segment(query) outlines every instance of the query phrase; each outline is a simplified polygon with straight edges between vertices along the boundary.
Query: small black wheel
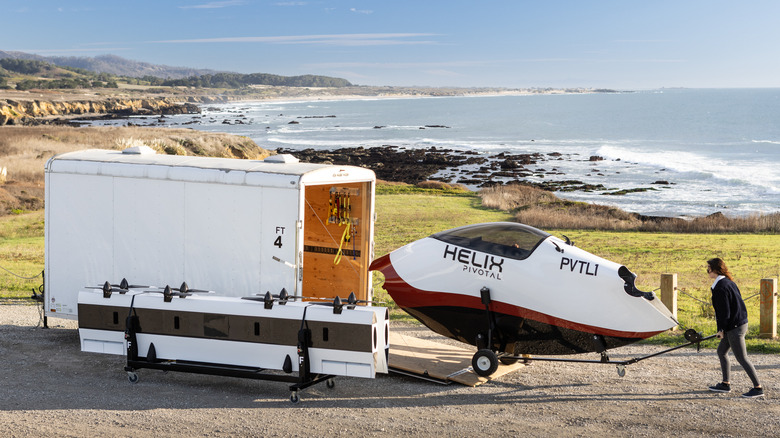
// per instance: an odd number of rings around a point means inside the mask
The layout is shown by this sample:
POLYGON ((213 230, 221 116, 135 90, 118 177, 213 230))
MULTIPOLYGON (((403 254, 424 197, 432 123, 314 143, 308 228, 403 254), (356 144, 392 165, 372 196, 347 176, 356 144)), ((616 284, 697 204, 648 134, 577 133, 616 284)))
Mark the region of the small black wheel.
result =
POLYGON ((326 380, 326 385, 328 389, 333 389, 335 386, 335 380, 332 378, 326 380))
POLYGON ((297 404, 300 400, 300 399, 296 391, 292 391, 294 392, 291 392, 290 400, 293 404, 297 404))
POLYGON ((472 359, 472 366, 475 373, 483 377, 487 377, 493 374, 497 369, 499 364, 497 355, 492 351, 488 349, 479 349, 474 355, 472 359))
POLYGON ((136 373, 132 372, 127 372, 129 382, 132 383, 137 383, 139 379, 139 377, 136 373))
POLYGON ((518 362, 519 360, 518 358, 510 357, 500 357, 499 360, 502 364, 507 365, 512 365, 518 362))

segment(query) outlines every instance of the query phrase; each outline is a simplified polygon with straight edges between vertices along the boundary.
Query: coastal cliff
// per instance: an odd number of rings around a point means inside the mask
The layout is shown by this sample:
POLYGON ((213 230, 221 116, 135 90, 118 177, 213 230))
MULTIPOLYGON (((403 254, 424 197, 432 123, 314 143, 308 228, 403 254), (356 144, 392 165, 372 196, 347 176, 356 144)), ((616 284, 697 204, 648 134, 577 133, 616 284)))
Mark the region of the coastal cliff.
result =
POLYGON ((89 115, 109 115, 124 116, 145 114, 149 115, 156 114, 185 114, 200 113, 200 110, 196 104, 168 98, 109 98, 101 100, 65 100, 59 101, 12 99, 0 99, 0 125, 20 125, 37 124, 41 119, 56 116, 89 115))

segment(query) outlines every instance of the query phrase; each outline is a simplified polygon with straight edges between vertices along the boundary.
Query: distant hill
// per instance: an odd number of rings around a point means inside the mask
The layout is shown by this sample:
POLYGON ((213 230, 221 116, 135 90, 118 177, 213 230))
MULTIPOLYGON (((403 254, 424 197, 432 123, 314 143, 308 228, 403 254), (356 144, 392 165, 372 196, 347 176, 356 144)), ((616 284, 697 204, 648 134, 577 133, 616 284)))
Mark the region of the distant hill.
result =
MULTIPOLYGON (((118 81, 133 82, 133 78, 137 78, 147 84, 154 86, 185 86, 211 88, 241 88, 259 85, 272 86, 305 87, 347 87, 353 85, 346 79, 315 75, 289 76, 282 76, 264 73, 243 74, 228 72, 218 72, 214 70, 158 65, 130 60, 113 55, 103 55, 95 57, 49 57, 13 51, 0 51, 0 61, 17 60, 24 61, 11 70, 26 74, 37 74, 41 77, 52 78, 48 73, 53 69, 45 66, 52 65, 70 69, 77 73, 92 75, 100 75, 99 81, 114 83, 118 81)), ((73 86, 59 87, 60 83, 45 83, 41 81, 35 82, 31 80, 22 85, 26 88, 82 88, 90 86, 86 81, 73 86)), ((0 79, 0 86, 4 85, 0 79)))
POLYGON ((219 73, 215 70, 190 68, 186 67, 174 67, 163 65, 158 65, 130 60, 114 55, 102 55, 95 57, 48 57, 16 51, 0 51, 0 59, 9 58, 42 61, 61 66, 79 68, 98 73, 106 73, 119 76, 137 77, 152 76, 167 79, 177 79, 219 73))

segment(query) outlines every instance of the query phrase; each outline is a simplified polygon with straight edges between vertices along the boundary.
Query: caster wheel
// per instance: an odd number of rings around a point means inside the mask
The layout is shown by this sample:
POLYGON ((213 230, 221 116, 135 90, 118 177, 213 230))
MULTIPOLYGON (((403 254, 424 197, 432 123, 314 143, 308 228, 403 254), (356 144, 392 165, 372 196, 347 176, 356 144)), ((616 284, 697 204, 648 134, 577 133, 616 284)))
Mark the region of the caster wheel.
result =
POLYGON ((482 349, 477 351, 472 359, 472 366, 475 373, 483 377, 487 377, 493 374, 497 370, 499 362, 496 354, 492 351, 488 349, 482 349))
POLYGON ((506 365, 512 365, 518 362, 519 360, 520 359, 509 357, 502 357, 500 358, 499 359, 500 363, 506 365))
POLYGON ((139 377, 136 373, 132 372, 128 372, 127 375, 128 375, 128 379, 130 383, 137 383, 139 379, 139 377))
POLYGON ((300 400, 299 396, 298 396, 297 392, 294 391, 291 393, 290 400, 293 404, 297 404, 300 400))
POLYGON ((326 385, 328 389, 333 389, 335 386, 335 380, 331 378, 326 380, 326 385))
POLYGON ((626 373, 626 370, 624 365, 617 365, 617 373, 619 377, 624 377, 626 373))

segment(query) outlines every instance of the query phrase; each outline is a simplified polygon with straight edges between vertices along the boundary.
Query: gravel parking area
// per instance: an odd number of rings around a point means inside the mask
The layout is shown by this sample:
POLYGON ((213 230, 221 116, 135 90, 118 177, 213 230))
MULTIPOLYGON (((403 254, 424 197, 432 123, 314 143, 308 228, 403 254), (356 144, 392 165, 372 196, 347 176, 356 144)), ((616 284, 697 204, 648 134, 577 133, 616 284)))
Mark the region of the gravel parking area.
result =
MULTIPOLYGON (((286 383, 142 370, 138 384, 128 383, 123 357, 80 352, 76 321, 49 319, 50 329, 40 329, 38 307, 23 305, 0 305, 0 378, 3 382, 0 400, 0 422, 3 436, 277 436, 476 436, 480 435, 543 436, 773 436, 780 430, 780 399, 776 383, 780 377, 780 356, 751 354, 767 394, 766 399, 748 400, 738 396, 751 387, 748 378, 734 360, 731 394, 712 394, 706 387, 719 381, 721 375, 714 349, 683 349, 629 366, 625 377, 620 378, 612 365, 538 362, 475 388, 454 384, 446 386, 396 375, 379 375, 376 379, 338 378, 334 389, 319 384, 300 392, 301 403, 291 404, 286 383)), ((621 348, 610 354, 613 359, 636 357, 664 349, 656 346, 639 345, 621 348)), ((451 342, 419 326, 395 324, 391 329, 442 342, 451 342)))

